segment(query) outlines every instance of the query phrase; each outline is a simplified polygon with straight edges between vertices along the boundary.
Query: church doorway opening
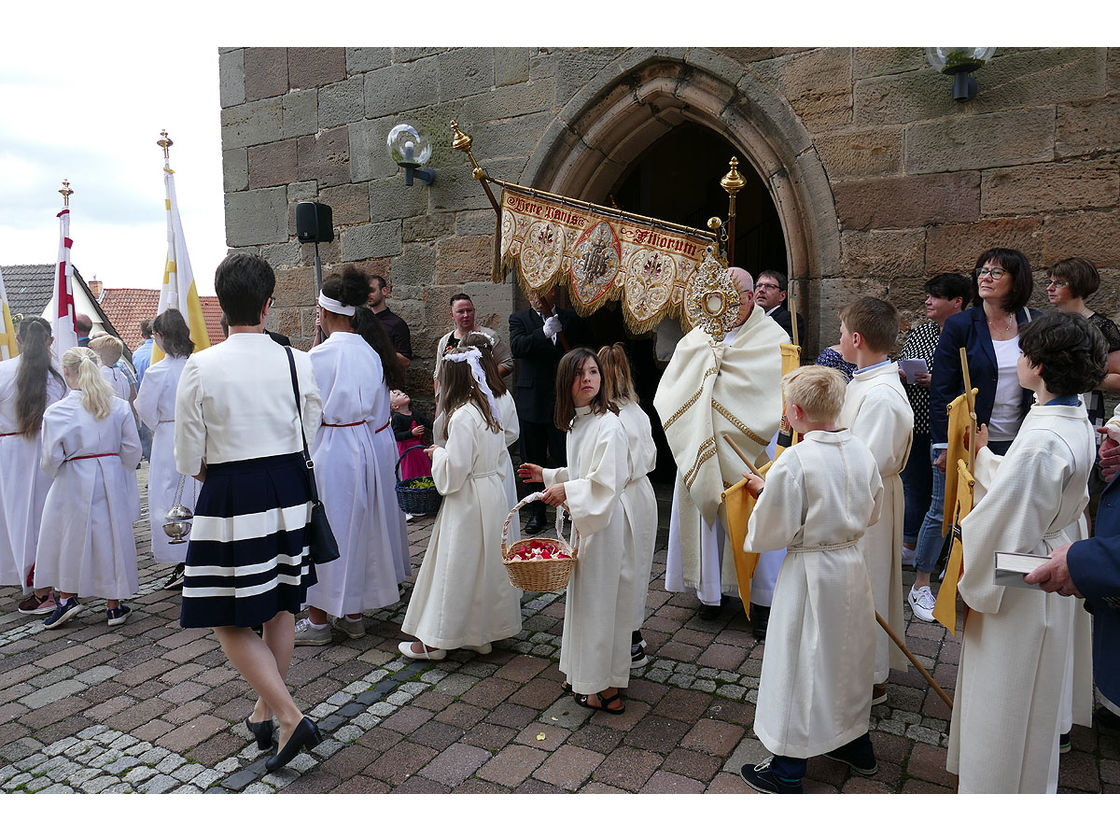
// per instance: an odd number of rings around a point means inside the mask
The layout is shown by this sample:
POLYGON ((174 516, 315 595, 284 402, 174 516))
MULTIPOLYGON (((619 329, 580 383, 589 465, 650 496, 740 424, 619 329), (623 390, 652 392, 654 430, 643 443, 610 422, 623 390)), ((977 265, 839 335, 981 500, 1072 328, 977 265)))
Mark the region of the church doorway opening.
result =
MULTIPOLYGON (((730 157, 737 156, 746 185, 737 195, 736 214, 735 264, 747 269, 754 277, 763 269, 777 269, 788 275, 786 244, 776 207, 764 182, 751 167, 745 154, 717 132, 687 119, 659 138, 634 160, 607 194, 593 200, 631 212, 706 230, 708 219, 715 215, 726 221, 729 198, 718 182, 728 172, 730 157)), ((657 467, 651 478, 656 482, 672 482, 675 467, 652 403, 667 358, 658 360, 656 332, 634 335, 628 331, 616 301, 590 315, 586 320, 596 343, 595 348, 621 340, 628 346, 636 386, 643 409, 650 415, 658 451, 657 467)), ((661 330, 678 334, 674 324, 664 324, 661 330)))

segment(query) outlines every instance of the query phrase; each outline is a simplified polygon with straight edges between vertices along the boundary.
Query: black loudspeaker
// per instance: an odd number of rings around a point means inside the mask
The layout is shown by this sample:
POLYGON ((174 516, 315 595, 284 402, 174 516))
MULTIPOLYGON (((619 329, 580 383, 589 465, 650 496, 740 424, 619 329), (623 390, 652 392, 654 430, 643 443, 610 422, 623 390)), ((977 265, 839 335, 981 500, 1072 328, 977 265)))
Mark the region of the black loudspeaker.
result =
POLYGON ((298 240, 303 243, 333 242, 333 232, 332 211, 331 206, 313 201, 301 201, 296 204, 296 229, 298 240))

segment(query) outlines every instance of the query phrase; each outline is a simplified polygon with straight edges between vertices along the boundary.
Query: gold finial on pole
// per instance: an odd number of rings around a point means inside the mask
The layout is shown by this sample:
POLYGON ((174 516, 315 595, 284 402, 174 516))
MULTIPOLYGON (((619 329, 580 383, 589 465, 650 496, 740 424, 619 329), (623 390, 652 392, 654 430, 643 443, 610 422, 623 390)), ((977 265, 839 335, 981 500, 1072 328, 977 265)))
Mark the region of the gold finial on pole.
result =
POLYGON ((71 188, 70 190, 69 181, 64 179, 62 182, 62 187, 59 191, 63 197, 64 203, 64 207, 69 207, 69 197, 75 192, 71 188))
POLYGON ((453 119, 449 122, 454 132, 452 147, 457 150, 464 151, 467 155, 473 167, 472 174, 475 179, 480 181, 487 196, 496 213, 500 216, 500 206, 495 198, 489 185, 486 181, 486 174, 476 161, 471 148, 472 144, 471 136, 460 130, 457 121, 453 119))
POLYGON ((729 213, 727 227, 727 235, 728 265, 734 265, 734 250, 736 219, 735 207, 737 194, 746 184, 745 180, 738 171, 738 162, 737 157, 733 156, 730 160, 730 170, 720 181, 721 186, 729 196, 729 213))
POLYGON ((173 141, 169 137, 167 132, 165 129, 160 132, 161 138, 160 140, 156 141, 158 146, 160 146, 163 150, 165 161, 169 161, 169 147, 173 145, 173 141))

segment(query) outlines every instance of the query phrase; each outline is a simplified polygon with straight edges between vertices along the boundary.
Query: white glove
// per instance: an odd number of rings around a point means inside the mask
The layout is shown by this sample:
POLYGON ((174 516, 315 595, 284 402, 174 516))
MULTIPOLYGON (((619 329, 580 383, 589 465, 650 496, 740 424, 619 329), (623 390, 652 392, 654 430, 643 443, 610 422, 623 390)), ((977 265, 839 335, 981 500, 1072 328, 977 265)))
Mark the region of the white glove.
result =
POLYGON ((550 339, 554 345, 557 343, 557 334, 562 331, 560 320, 558 316, 554 314, 544 321, 543 328, 544 335, 550 339))

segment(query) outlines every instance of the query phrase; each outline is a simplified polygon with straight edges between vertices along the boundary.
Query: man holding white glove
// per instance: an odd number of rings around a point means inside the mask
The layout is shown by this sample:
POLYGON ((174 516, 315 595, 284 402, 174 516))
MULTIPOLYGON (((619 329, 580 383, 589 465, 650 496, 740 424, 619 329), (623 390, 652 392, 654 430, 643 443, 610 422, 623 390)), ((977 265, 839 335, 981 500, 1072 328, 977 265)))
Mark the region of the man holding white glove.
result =
MULTIPOLYGON (((573 310, 559 308, 556 304, 554 291, 540 295, 529 295, 530 308, 515 312, 509 316, 510 349, 518 364, 515 399, 520 427, 520 446, 522 462, 550 466, 566 466, 565 435, 554 423, 556 370, 560 359, 570 348, 586 344, 590 340, 579 317, 573 310)), ((526 506, 530 516, 522 530, 527 535, 538 534, 545 526, 545 505, 539 501, 526 506)))

